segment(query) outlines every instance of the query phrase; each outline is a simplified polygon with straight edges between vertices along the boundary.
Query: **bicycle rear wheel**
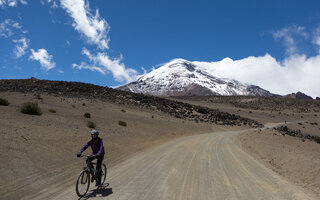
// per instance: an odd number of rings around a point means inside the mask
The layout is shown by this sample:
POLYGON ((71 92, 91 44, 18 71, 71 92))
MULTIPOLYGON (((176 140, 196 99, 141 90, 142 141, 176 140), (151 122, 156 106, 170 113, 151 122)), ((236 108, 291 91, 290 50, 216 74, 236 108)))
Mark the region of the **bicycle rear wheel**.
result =
POLYGON ((79 197, 81 197, 85 196, 89 189, 90 183, 90 175, 88 171, 84 170, 85 171, 82 171, 78 177, 76 184, 76 192, 79 197))
POLYGON ((107 172, 107 168, 105 164, 103 163, 101 166, 101 184, 104 184, 106 178, 107 172))

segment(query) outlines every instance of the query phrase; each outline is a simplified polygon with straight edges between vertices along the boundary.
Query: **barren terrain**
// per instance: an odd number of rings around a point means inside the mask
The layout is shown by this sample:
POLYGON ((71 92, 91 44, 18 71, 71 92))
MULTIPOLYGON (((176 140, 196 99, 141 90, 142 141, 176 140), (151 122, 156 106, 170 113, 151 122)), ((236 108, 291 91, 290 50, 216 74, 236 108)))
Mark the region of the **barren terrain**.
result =
MULTIPOLYGON (((274 172, 261 164, 244 152, 236 145, 234 141, 237 135, 248 130, 240 131, 219 131, 211 133, 177 138, 136 155, 109 170, 108 184, 99 190, 92 189, 84 199, 108 199, 123 200, 130 199, 134 200, 167 199, 183 200, 188 199, 210 200, 215 199, 274 199, 307 200, 313 198, 306 194, 298 187, 290 183, 274 172)), ((29 197, 36 199, 77 199, 73 187, 69 187, 55 197, 48 191, 29 197)), ((52 194, 57 194, 55 190, 52 194)))
POLYGON ((10 100, 9 106, 0 106, 0 137, 2 144, 0 148, 0 199, 75 199, 74 183, 82 167, 83 159, 76 158, 76 153, 89 138, 87 121, 93 121, 101 132, 106 148, 106 163, 109 170, 106 188, 99 189, 91 188, 88 198, 106 196, 110 199, 259 199, 318 199, 320 188, 320 145, 312 140, 289 136, 270 128, 262 129, 260 124, 281 123, 293 130, 299 130, 304 135, 320 136, 319 101, 284 101, 280 99, 261 100, 249 97, 231 97, 211 99, 207 97, 192 97, 166 100, 148 96, 138 96, 93 86, 84 86, 94 90, 83 94, 81 87, 68 87, 69 83, 60 84, 63 92, 59 94, 45 81, 45 86, 37 87, 38 80, 28 80, 26 85, 7 82, 0 86, 0 97, 10 100), (28 101, 38 102, 43 112, 41 116, 23 114, 19 111, 21 104, 28 101), (119 126, 118 121, 126 121, 127 127, 119 126), (87 112, 91 114, 90 120, 82 115, 87 112), (55 109, 55 114, 48 110, 55 109), (105 92, 101 96, 98 91, 105 92))
POLYGON ((303 188, 304 191, 317 199, 320 199, 320 144, 315 141, 307 139, 308 135, 320 137, 320 101, 310 100, 278 99, 274 99, 250 97, 193 97, 189 98, 179 97, 184 102, 216 109, 223 111, 237 114, 257 120, 266 124, 271 123, 280 123, 292 130, 301 132, 306 138, 293 137, 278 131, 270 128, 247 131, 239 135, 236 143, 246 152, 251 155, 260 162, 289 181, 303 188))
POLYGON ((42 100, 30 93, 25 94, 9 92, 1 92, 0 96, 9 100, 10 106, 0 106, 0 137, 2 144, 0 148, 1 155, 0 176, 0 196, 5 199, 19 199, 28 194, 37 192, 56 183, 73 185, 75 177, 82 167, 82 160, 76 158, 76 154, 90 137, 89 133, 90 129, 86 125, 88 120, 95 122, 106 147, 106 164, 111 167, 137 152, 179 136, 206 132, 221 129, 217 126, 214 127, 208 124, 201 124, 172 117, 162 112, 142 110, 97 100, 70 98, 41 95, 42 100), (42 116, 26 115, 19 112, 20 105, 28 101, 37 101, 43 112, 42 116), (119 120, 127 122, 127 127, 117 125, 119 120), (82 117, 87 112, 91 114, 91 119, 82 117), (48 109, 55 109, 57 113, 50 113, 48 109))
POLYGON ((308 194, 314 194, 318 200, 320 196, 320 144, 313 141, 305 140, 289 136, 285 136, 274 130, 265 130, 263 131, 254 131, 248 132, 239 136, 240 144, 243 148, 243 149, 265 165, 289 181, 303 188, 308 194))

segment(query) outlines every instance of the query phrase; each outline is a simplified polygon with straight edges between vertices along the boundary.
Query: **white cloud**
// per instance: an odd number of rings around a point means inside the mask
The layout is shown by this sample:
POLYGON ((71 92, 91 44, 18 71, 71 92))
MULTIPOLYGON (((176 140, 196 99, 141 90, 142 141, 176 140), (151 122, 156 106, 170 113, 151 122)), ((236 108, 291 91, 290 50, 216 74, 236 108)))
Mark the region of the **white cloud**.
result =
POLYGON ((298 53, 297 44, 297 39, 298 37, 302 37, 305 39, 309 38, 308 37, 308 35, 304 27, 300 26, 292 25, 293 26, 288 26, 283 28, 280 30, 273 31, 272 34, 274 38, 274 39, 278 40, 282 40, 282 41, 286 48, 286 53, 289 55, 298 53))
POLYGON ((41 66, 43 70, 47 71, 55 67, 56 63, 52 61, 52 55, 49 55, 46 49, 38 49, 38 51, 37 52, 32 49, 31 50, 32 55, 30 57, 31 60, 35 60, 39 61, 41 66))
POLYGON ((8 3, 7 2, 8 6, 13 7, 17 5, 17 0, 9 0, 7 1, 8 3))
POLYGON ((65 73, 64 72, 64 71, 60 69, 56 69, 57 72, 61 74, 65 73))
POLYGON ((199 65, 202 69, 215 76, 218 77, 235 79, 241 82, 253 84, 257 85, 274 93, 283 95, 299 91, 303 92, 314 97, 320 96, 320 81, 319 77, 320 73, 320 55, 308 58, 304 55, 296 55, 288 57, 281 63, 267 53, 265 56, 259 57, 250 57, 239 60, 234 60, 227 58, 217 62, 194 62, 194 64, 199 65))
MULTIPOLYGON (((52 1, 51 9, 52 8, 58 8, 59 7, 57 3, 55 2, 57 1, 52 1)), ((50 2, 49 1, 49 3, 50 3, 50 2)))
POLYGON ((93 65, 89 65, 86 63, 85 62, 81 62, 81 64, 80 65, 74 64, 72 64, 72 68, 75 68, 80 70, 85 69, 89 70, 94 71, 100 72, 102 74, 106 74, 106 71, 100 67, 95 66, 93 65))
POLYGON ((319 55, 320 53, 320 27, 319 27, 315 29, 314 32, 313 43, 317 45, 319 49, 319 55))
POLYGON ((133 81, 137 78, 138 74, 139 73, 135 70, 130 68, 126 68, 124 64, 122 63, 121 62, 122 57, 121 57, 117 59, 112 59, 105 53, 101 53, 101 52, 96 55, 92 55, 86 48, 83 48, 82 54, 86 55, 93 64, 89 65, 84 62, 83 61, 80 65, 74 64, 73 63, 73 68, 82 69, 88 69, 88 70, 100 72, 101 74, 105 74, 109 71, 112 72, 113 76, 117 81, 124 82, 129 82, 133 81))
MULTIPOLYGON (((82 0, 61 0, 61 7, 65 9, 69 15, 73 18, 73 27, 84 36, 85 36, 90 44, 98 45, 97 46, 99 49, 104 50, 109 49, 108 44, 109 41, 108 34, 110 27, 105 19, 101 18, 97 9, 95 13, 91 13, 88 1, 82 0)), ((81 62, 80 66, 77 64, 73 64, 72 68, 81 70, 84 69, 98 72, 105 75, 108 72, 112 72, 114 78, 118 81, 122 82, 126 81, 127 82, 135 80, 138 74, 136 70, 130 68, 126 68, 125 65, 121 62, 122 56, 119 58, 113 59, 108 56, 106 52, 99 52, 95 55, 91 54, 85 47, 82 52, 82 54, 87 56, 91 63, 81 62)))
POLYGON ((94 15, 90 12, 89 3, 82 0, 61 0, 61 7, 65 9, 69 15, 73 18, 73 27, 87 38, 89 43, 97 45, 101 49, 108 49, 108 40, 107 35, 110 28, 108 24, 104 19, 99 16, 99 12, 97 9, 94 15))
POLYGON ((27 2, 26 0, 22 0, 18 1, 19 0, 0 0, 0 6, 5 7, 6 5, 10 7, 14 7, 18 5, 19 2, 24 5, 28 4, 27 3, 27 2))
POLYGON ((141 67, 141 68, 143 72, 144 75, 145 73, 146 75, 147 71, 144 67, 141 67))
POLYGON ((24 36, 27 32, 28 31, 22 30, 22 26, 17 22, 11 19, 7 19, 0 23, 0 37, 9 38, 13 36, 17 37, 18 36, 22 39, 14 39, 11 41, 15 44, 15 48, 13 50, 14 56, 15 58, 19 58, 25 55, 27 49, 29 45, 30 40, 28 39, 24 36))
POLYGON ((0 36, 7 38, 8 38, 15 34, 14 30, 20 30, 22 27, 18 24, 20 23, 13 21, 15 20, 9 19, 4 20, 1 24, 0 22, 0 36))
POLYGON ((52 8, 58 8, 59 7, 56 1, 58 0, 40 0, 41 4, 44 5, 46 4, 46 1, 48 5, 52 8))
POLYGON ((29 40, 25 38, 22 38, 18 40, 13 40, 13 41, 16 45, 14 50, 14 54, 16 58, 19 58, 23 56, 23 54, 24 56, 28 47, 29 41, 29 40))

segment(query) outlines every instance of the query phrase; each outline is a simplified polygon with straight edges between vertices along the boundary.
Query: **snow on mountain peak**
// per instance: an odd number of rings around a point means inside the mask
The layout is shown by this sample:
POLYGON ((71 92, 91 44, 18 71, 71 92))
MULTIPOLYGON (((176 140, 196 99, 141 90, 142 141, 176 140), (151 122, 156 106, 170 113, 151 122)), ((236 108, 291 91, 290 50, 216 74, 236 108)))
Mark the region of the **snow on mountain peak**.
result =
POLYGON ((271 94, 267 91, 255 86, 246 85, 234 80, 218 78, 207 72, 193 63, 184 59, 175 59, 154 70, 149 73, 142 76, 136 81, 120 87, 118 89, 139 93, 166 96, 179 96, 200 95, 204 96, 211 95, 247 95, 270 96, 271 94))

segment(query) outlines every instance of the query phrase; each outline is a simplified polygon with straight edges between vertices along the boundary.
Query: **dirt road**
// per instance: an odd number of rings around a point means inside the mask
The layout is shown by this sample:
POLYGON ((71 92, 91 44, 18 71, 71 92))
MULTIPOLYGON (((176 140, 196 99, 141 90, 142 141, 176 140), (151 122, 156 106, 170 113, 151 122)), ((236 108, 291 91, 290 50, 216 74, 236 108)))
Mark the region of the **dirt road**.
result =
MULTIPOLYGON (((244 131, 226 131, 178 138, 149 150, 138 154, 108 170, 107 182, 110 184, 104 188, 100 189, 91 188, 86 199, 95 199, 138 200, 171 199, 180 200, 197 199, 201 200, 224 199, 299 199, 307 200, 312 198, 303 193, 300 189, 284 180, 278 175, 255 160, 250 156, 241 150, 235 143, 236 135, 244 131)), ((25 198, 40 199, 78 199, 75 193, 74 186, 66 188, 61 184, 57 188, 53 189, 49 188, 47 191, 25 198)))

